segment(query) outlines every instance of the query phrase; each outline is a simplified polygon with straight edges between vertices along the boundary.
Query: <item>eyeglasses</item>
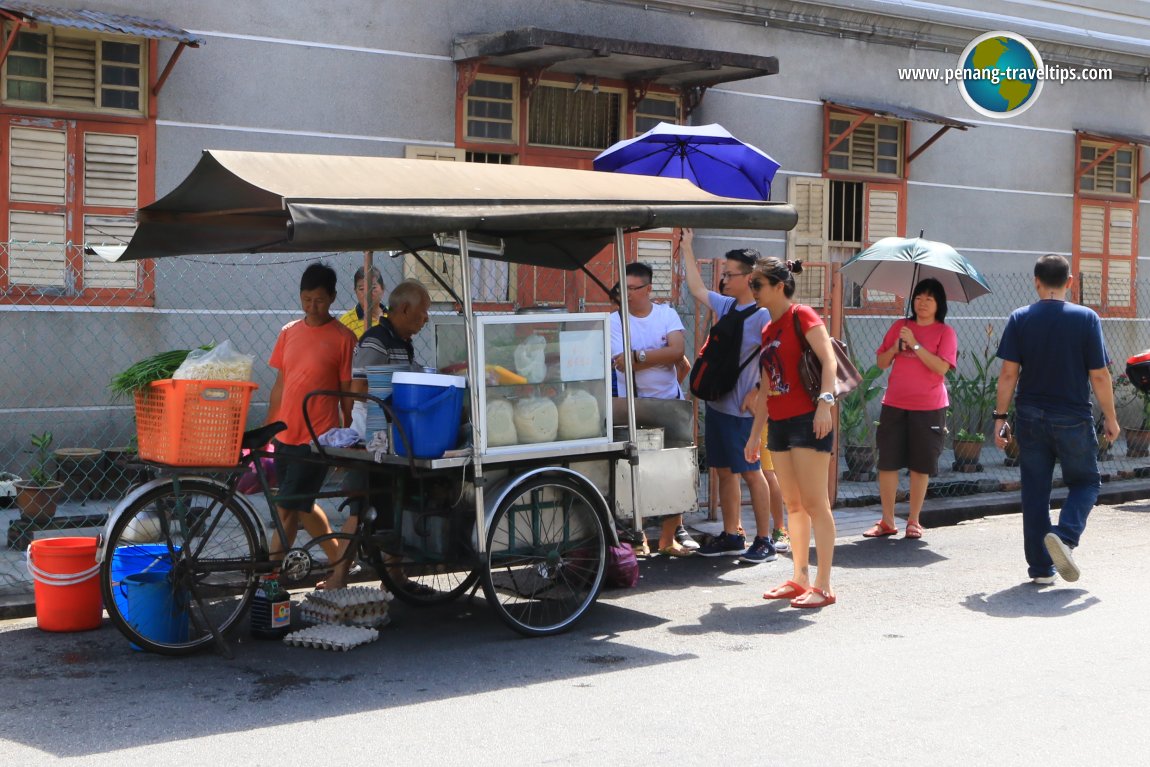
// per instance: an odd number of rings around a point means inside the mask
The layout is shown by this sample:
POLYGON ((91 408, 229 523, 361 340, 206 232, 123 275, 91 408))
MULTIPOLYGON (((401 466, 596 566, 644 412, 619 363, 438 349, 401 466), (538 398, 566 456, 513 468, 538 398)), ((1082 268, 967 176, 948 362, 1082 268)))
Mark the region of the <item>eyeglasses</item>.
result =
POLYGON ((748 276, 752 272, 731 272, 723 271, 720 276, 725 279, 730 279, 735 277, 748 276))
POLYGON ((650 282, 646 284, 636 285, 628 285, 627 288, 628 291, 635 291, 650 286, 650 282))

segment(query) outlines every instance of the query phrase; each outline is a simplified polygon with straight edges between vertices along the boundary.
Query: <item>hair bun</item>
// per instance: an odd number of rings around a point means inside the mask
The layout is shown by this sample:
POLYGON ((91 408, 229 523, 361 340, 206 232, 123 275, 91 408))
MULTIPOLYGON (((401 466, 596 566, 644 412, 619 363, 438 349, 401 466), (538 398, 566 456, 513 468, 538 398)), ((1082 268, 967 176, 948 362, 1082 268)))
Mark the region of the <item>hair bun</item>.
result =
POLYGON ((789 272, 793 274, 801 274, 803 270, 802 264, 802 260, 797 260, 791 261, 786 261, 786 266, 789 272))

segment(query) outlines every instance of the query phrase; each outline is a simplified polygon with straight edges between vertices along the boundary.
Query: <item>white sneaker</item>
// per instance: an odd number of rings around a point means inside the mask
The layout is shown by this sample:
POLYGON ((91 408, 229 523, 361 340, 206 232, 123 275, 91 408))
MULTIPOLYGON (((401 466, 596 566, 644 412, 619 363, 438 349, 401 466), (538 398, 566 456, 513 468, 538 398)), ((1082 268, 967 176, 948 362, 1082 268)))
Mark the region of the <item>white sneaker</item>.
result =
POLYGON ((1080 576, 1080 570, 1073 558, 1072 549, 1054 533, 1050 531, 1044 538, 1044 543, 1058 573, 1063 579, 1069 582, 1076 582, 1080 576))
POLYGON ((700 549, 700 544, 692 538, 686 529, 684 525, 679 525, 676 530, 675 537, 676 542, 684 548, 692 551, 700 549))
POLYGON ((1049 576, 1044 576, 1034 577, 1031 579, 1033 584, 1041 586, 1050 585, 1054 585, 1056 576, 1051 575, 1049 576))

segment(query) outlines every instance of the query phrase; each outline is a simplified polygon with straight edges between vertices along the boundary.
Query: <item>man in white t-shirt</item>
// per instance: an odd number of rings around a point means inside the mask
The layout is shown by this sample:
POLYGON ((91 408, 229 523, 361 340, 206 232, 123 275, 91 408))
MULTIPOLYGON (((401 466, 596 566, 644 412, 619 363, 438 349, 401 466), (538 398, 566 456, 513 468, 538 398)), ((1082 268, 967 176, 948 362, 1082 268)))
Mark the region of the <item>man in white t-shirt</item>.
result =
MULTIPOLYGON (((644 263, 632 263, 626 267, 626 288, 628 292, 629 324, 635 396, 644 398, 683 399, 684 395, 679 380, 679 363, 683 358, 685 346, 684 326, 676 311, 668 305, 652 303, 651 298, 652 269, 644 263)), ((681 514, 664 517, 661 522, 662 530, 659 543, 659 553, 670 556, 688 556, 699 546, 684 529, 681 514)), ((620 315, 617 311, 610 318, 612 355, 618 394, 625 397, 623 373, 625 353, 620 315)))

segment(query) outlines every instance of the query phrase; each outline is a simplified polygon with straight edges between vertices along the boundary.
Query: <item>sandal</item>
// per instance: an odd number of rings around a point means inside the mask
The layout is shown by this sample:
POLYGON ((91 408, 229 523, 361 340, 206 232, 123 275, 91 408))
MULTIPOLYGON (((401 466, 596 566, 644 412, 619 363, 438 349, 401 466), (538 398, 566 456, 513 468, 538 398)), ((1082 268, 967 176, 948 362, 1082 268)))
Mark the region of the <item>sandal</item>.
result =
POLYGON ((797 599, 806 593, 807 587, 800 584, 792 580, 788 580, 783 584, 768 591, 763 594, 763 599, 769 600, 786 599, 797 599))
POLYGON ((923 534, 923 528, 918 522, 908 522, 905 529, 905 538, 912 539, 921 539, 923 534))
POLYGON ((658 553, 665 556, 674 557, 688 557, 694 555, 695 552, 676 542, 659 549, 658 553))
POLYGON ((893 525, 887 525, 884 521, 880 521, 863 533, 863 537, 872 538, 882 537, 896 535, 898 532, 897 527, 893 525))
POLYGON ((795 608, 819 608, 835 604, 836 597, 817 587, 811 587, 806 593, 791 600, 790 605, 795 608), (811 595, 816 595, 816 599, 807 600, 806 598, 811 595))

